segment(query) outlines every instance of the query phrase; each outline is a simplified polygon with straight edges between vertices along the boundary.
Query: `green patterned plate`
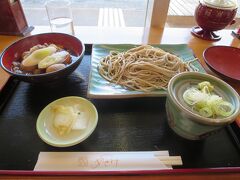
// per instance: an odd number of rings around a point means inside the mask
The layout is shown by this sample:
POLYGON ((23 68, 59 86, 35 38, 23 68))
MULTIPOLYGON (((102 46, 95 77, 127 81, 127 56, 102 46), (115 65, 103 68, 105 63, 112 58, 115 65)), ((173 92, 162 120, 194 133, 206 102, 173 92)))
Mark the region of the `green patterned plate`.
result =
MULTIPOLYGON (((165 96, 166 96, 167 92, 168 91, 162 90, 157 90, 149 92, 145 92, 132 90, 127 89, 119 85, 114 84, 109 82, 100 76, 97 69, 100 59, 108 55, 110 51, 125 51, 131 48, 138 46, 139 45, 127 44, 116 44, 114 45, 93 45, 91 64, 91 70, 89 80, 88 93, 88 97, 91 98, 119 98, 142 97, 165 96)), ((158 47, 163 49, 164 50, 176 55, 182 58, 185 62, 195 59, 192 50, 188 48, 186 44, 179 44, 177 45, 153 45, 154 47, 158 47)), ((199 69, 199 72, 205 72, 203 68, 199 62, 197 61, 193 61, 192 65, 199 69)))

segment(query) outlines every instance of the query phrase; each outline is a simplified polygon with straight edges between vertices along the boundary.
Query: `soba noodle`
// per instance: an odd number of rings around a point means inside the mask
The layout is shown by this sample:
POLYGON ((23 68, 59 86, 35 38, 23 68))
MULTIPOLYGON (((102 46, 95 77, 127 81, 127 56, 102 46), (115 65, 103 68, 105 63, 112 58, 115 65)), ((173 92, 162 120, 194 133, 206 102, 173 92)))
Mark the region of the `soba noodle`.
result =
POLYGON ((109 55, 101 59, 98 68, 99 74, 104 78, 109 81, 120 85, 125 87, 129 89, 148 92, 157 89, 166 89, 169 81, 172 77, 178 73, 186 71, 190 71, 194 70, 190 67, 189 63, 185 63, 177 56, 164 51, 161 49, 153 47, 149 45, 143 45, 138 47, 130 49, 125 52, 121 52, 111 51, 109 55))

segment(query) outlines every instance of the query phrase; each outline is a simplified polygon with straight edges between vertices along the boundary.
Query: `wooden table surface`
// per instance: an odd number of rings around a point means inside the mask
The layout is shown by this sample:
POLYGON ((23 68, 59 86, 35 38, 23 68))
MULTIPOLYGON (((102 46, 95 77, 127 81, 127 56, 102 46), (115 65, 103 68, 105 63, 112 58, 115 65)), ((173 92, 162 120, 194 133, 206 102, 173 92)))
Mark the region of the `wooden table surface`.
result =
MULTIPOLYGON (((220 41, 214 42, 202 40, 191 35, 190 29, 184 28, 172 28, 158 29, 152 28, 148 34, 145 38, 147 43, 152 44, 187 44, 193 51, 196 56, 200 61, 208 73, 213 74, 206 66, 203 60, 202 54, 204 50, 208 47, 215 45, 227 45, 236 47, 240 47, 240 40, 239 40, 231 35, 231 30, 223 30, 218 33, 222 35, 222 39, 220 41)), ((169 174, 136 176, 35 176, 25 175, 21 176, 7 175, 0 175, 0 179, 43 179, 47 180, 60 179, 66 179, 73 180, 77 179, 88 180, 92 179, 117 180, 127 179, 132 180, 136 179, 141 180, 154 179, 152 180, 158 179, 162 180, 172 178, 172 179, 185 180, 195 179, 196 180, 204 179, 208 180, 219 179, 240 179, 240 172, 238 173, 209 173, 181 174, 169 174)), ((9 45, 22 37, 10 36, 6 36, 0 35, 0 52, 9 45)), ((0 89, 3 87, 9 77, 10 76, 0 68, 0 89)), ((240 93, 240 83, 231 83, 227 82, 231 85, 240 93)))

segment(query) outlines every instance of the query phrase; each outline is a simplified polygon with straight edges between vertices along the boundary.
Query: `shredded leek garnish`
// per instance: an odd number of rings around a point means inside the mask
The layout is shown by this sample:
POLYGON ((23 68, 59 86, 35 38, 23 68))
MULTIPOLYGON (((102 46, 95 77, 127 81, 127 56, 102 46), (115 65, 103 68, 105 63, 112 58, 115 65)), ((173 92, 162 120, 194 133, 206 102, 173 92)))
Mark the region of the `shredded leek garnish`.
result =
POLYGON ((186 103, 191 107, 193 111, 197 111, 199 115, 210 118, 223 117, 227 117, 231 115, 234 111, 234 108, 232 104, 226 101, 221 97, 213 93, 214 87, 211 83, 207 81, 202 81, 204 82, 199 83, 197 87, 192 87, 186 90, 183 94, 183 98, 186 103))

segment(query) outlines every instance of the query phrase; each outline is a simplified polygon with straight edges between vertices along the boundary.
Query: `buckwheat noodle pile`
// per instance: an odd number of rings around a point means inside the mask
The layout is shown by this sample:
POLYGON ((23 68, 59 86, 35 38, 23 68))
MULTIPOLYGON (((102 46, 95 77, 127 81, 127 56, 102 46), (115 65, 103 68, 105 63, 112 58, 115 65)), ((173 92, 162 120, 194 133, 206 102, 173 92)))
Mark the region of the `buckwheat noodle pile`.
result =
POLYGON ((195 70, 190 66, 190 62, 185 63, 177 56, 164 51, 161 49, 153 47, 149 45, 142 45, 135 48, 130 49, 125 52, 121 52, 111 51, 109 55, 101 59, 98 68, 99 74, 104 78, 109 81, 123 86, 129 89, 147 92, 157 89, 166 89, 169 81, 173 76, 181 72, 187 71, 191 71, 195 70))

